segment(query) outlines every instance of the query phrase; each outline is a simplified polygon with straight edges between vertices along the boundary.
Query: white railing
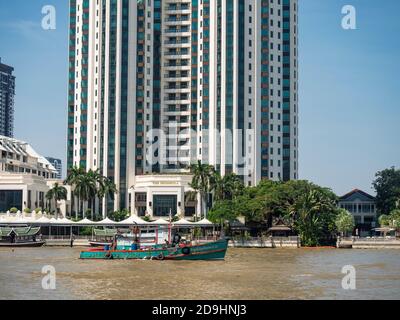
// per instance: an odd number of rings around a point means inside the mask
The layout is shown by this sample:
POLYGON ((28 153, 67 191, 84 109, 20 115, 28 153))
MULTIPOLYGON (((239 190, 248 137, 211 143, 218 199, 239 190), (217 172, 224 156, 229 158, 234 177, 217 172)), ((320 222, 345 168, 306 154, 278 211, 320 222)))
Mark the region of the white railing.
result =
POLYGON ((386 237, 340 237, 338 240, 341 242, 385 242, 400 241, 400 239, 397 238, 393 236, 388 236, 386 237))

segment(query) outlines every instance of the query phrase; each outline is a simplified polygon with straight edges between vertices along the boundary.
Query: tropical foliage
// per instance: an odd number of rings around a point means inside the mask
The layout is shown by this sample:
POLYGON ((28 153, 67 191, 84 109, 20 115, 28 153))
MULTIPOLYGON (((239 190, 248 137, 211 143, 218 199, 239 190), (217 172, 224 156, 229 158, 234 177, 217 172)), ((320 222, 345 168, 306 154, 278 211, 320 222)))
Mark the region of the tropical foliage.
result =
MULTIPOLYGON (((242 183, 236 190, 231 197, 221 197, 216 192, 216 200, 209 214, 209 219, 215 223, 231 221, 240 216, 245 217, 247 223, 270 225, 273 217, 285 220, 300 237, 303 245, 308 246, 316 246, 333 237, 337 231, 335 223, 338 213, 337 204, 337 196, 329 189, 320 187, 307 181, 300 181, 278 182, 268 180, 264 180, 254 187, 244 187, 242 183)), ((224 187, 215 187, 211 190, 225 190, 224 187)))
POLYGON ((342 236, 353 231, 355 225, 354 218, 351 214, 351 213, 344 209, 339 209, 338 212, 335 222, 337 230, 342 234, 342 236))
POLYGON ((56 205, 56 220, 58 217, 58 201, 67 199, 67 189, 63 186, 62 186, 57 183, 55 183, 53 187, 46 193, 46 199, 49 200, 49 208, 51 213, 51 201, 55 200, 54 201, 56 205))
POLYGON ((398 229, 400 228, 400 209, 395 209, 389 214, 391 215, 381 215, 379 218, 379 223, 381 227, 390 227, 398 229))
POLYGON ((89 170, 87 173, 82 167, 74 167, 70 169, 68 177, 64 182, 64 184, 72 186, 73 194, 77 199, 76 220, 79 214, 83 217, 83 212, 88 212, 85 208, 86 205, 90 211, 93 221, 95 217, 96 200, 100 203, 102 203, 103 199, 112 199, 117 192, 117 188, 114 182, 107 177, 101 175, 99 170, 89 170))
POLYGON ((390 216, 392 223, 393 227, 397 229, 400 229, 400 209, 396 209, 391 212, 390 216))
POLYGON ((377 207, 378 213, 383 214, 389 214, 397 208, 400 209, 400 170, 396 170, 393 166, 392 168, 381 171, 376 174, 376 178, 373 182, 373 186, 376 192, 376 197, 377 207))
POLYGON ((129 217, 130 213, 125 209, 117 211, 116 211, 109 214, 108 217, 112 220, 118 222, 120 222, 124 220, 129 217))
POLYGON ((389 215, 382 214, 381 216, 380 214, 378 221, 380 226, 383 227, 389 227, 391 225, 391 221, 389 215))
POLYGON ((191 165, 190 170, 193 176, 192 181, 190 185, 194 190, 200 194, 200 212, 201 216, 205 216, 206 218, 208 207, 207 209, 208 203, 208 196, 211 191, 212 178, 215 172, 214 167, 206 164, 202 164, 200 160, 195 164, 191 165))

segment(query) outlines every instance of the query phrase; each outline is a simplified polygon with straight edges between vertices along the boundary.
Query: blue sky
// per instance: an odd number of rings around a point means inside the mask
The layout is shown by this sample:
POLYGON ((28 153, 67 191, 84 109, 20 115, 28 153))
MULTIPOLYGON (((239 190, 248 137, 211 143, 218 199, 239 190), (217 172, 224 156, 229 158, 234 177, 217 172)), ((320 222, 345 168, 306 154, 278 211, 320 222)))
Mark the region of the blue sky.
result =
MULTIPOLYGON (((300 177, 331 188, 340 195, 356 187, 372 193, 371 182, 376 171, 392 166, 400 167, 400 36, 400 23, 398 16, 400 9, 400 1, 396 0, 299 0, 300 81, 299 85, 300 113, 300 177), (352 4, 357 9, 357 30, 345 30, 341 28, 342 6, 352 4)), ((17 83, 15 137, 28 141, 42 154, 61 158, 65 162, 66 146, 68 54, 68 0, 12 0, 0 0, 0 56, 3 62, 14 66, 17 83), (41 10, 44 5, 55 5, 57 12, 57 30, 45 32, 41 27, 41 10)))

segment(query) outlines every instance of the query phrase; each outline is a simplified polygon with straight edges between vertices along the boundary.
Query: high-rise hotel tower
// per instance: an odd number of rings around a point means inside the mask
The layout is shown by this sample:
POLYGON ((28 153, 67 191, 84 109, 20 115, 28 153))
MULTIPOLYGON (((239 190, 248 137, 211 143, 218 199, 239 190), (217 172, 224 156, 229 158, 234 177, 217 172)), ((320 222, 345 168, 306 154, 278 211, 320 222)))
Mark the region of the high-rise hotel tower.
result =
POLYGON ((187 205, 184 194, 189 188, 190 178, 187 174, 189 163, 199 160, 212 165, 223 174, 234 172, 241 176, 246 185, 254 185, 263 178, 278 180, 298 179, 298 32, 297 27, 298 13, 297 0, 70 0, 70 19, 68 157, 68 166, 79 166, 100 170, 117 184, 119 192, 114 201, 107 204, 107 209, 128 208, 134 213, 158 216, 167 215, 170 210, 186 214, 194 212, 187 205))

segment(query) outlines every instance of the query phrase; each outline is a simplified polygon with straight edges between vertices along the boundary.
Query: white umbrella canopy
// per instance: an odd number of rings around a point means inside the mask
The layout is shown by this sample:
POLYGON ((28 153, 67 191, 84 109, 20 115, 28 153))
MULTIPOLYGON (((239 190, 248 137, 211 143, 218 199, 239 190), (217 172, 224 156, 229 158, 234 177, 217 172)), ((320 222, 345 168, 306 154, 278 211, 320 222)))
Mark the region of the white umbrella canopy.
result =
POLYGON ((120 225, 149 225, 150 223, 145 221, 139 217, 134 215, 133 215, 128 218, 118 223, 120 225))
POLYGON ((183 218, 178 221, 173 223, 173 226, 182 227, 186 227, 195 226, 195 224, 186 220, 186 219, 183 218))
POLYGON ((9 217, 1 221, 4 223, 13 224, 26 224, 28 221, 20 217, 9 217))
POLYGON ((198 226, 209 226, 211 227, 215 225, 210 221, 207 219, 202 219, 202 220, 195 223, 194 224, 198 226))
POLYGON ((86 218, 80 221, 76 222, 76 225, 95 225, 96 223, 86 218))
POLYGON ((159 225, 157 226, 165 225, 169 225, 169 222, 161 218, 153 222, 150 223, 153 225, 159 225))
POLYGON ((16 223, 34 223, 35 221, 36 220, 32 217, 22 217, 17 219, 13 222, 16 223))
POLYGON ((49 224, 51 220, 48 218, 44 216, 42 216, 42 217, 36 220, 35 223, 42 224, 49 224))
POLYGON ((117 224, 118 223, 108 218, 107 218, 101 221, 96 223, 97 225, 108 226, 112 226, 117 224))
POLYGON ((70 226, 71 225, 76 224, 76 222, 75 222, 64 217, 65 218, 58 219, 54 219, 54 218, 50 220, 50 223, 54 225, 70 226))

